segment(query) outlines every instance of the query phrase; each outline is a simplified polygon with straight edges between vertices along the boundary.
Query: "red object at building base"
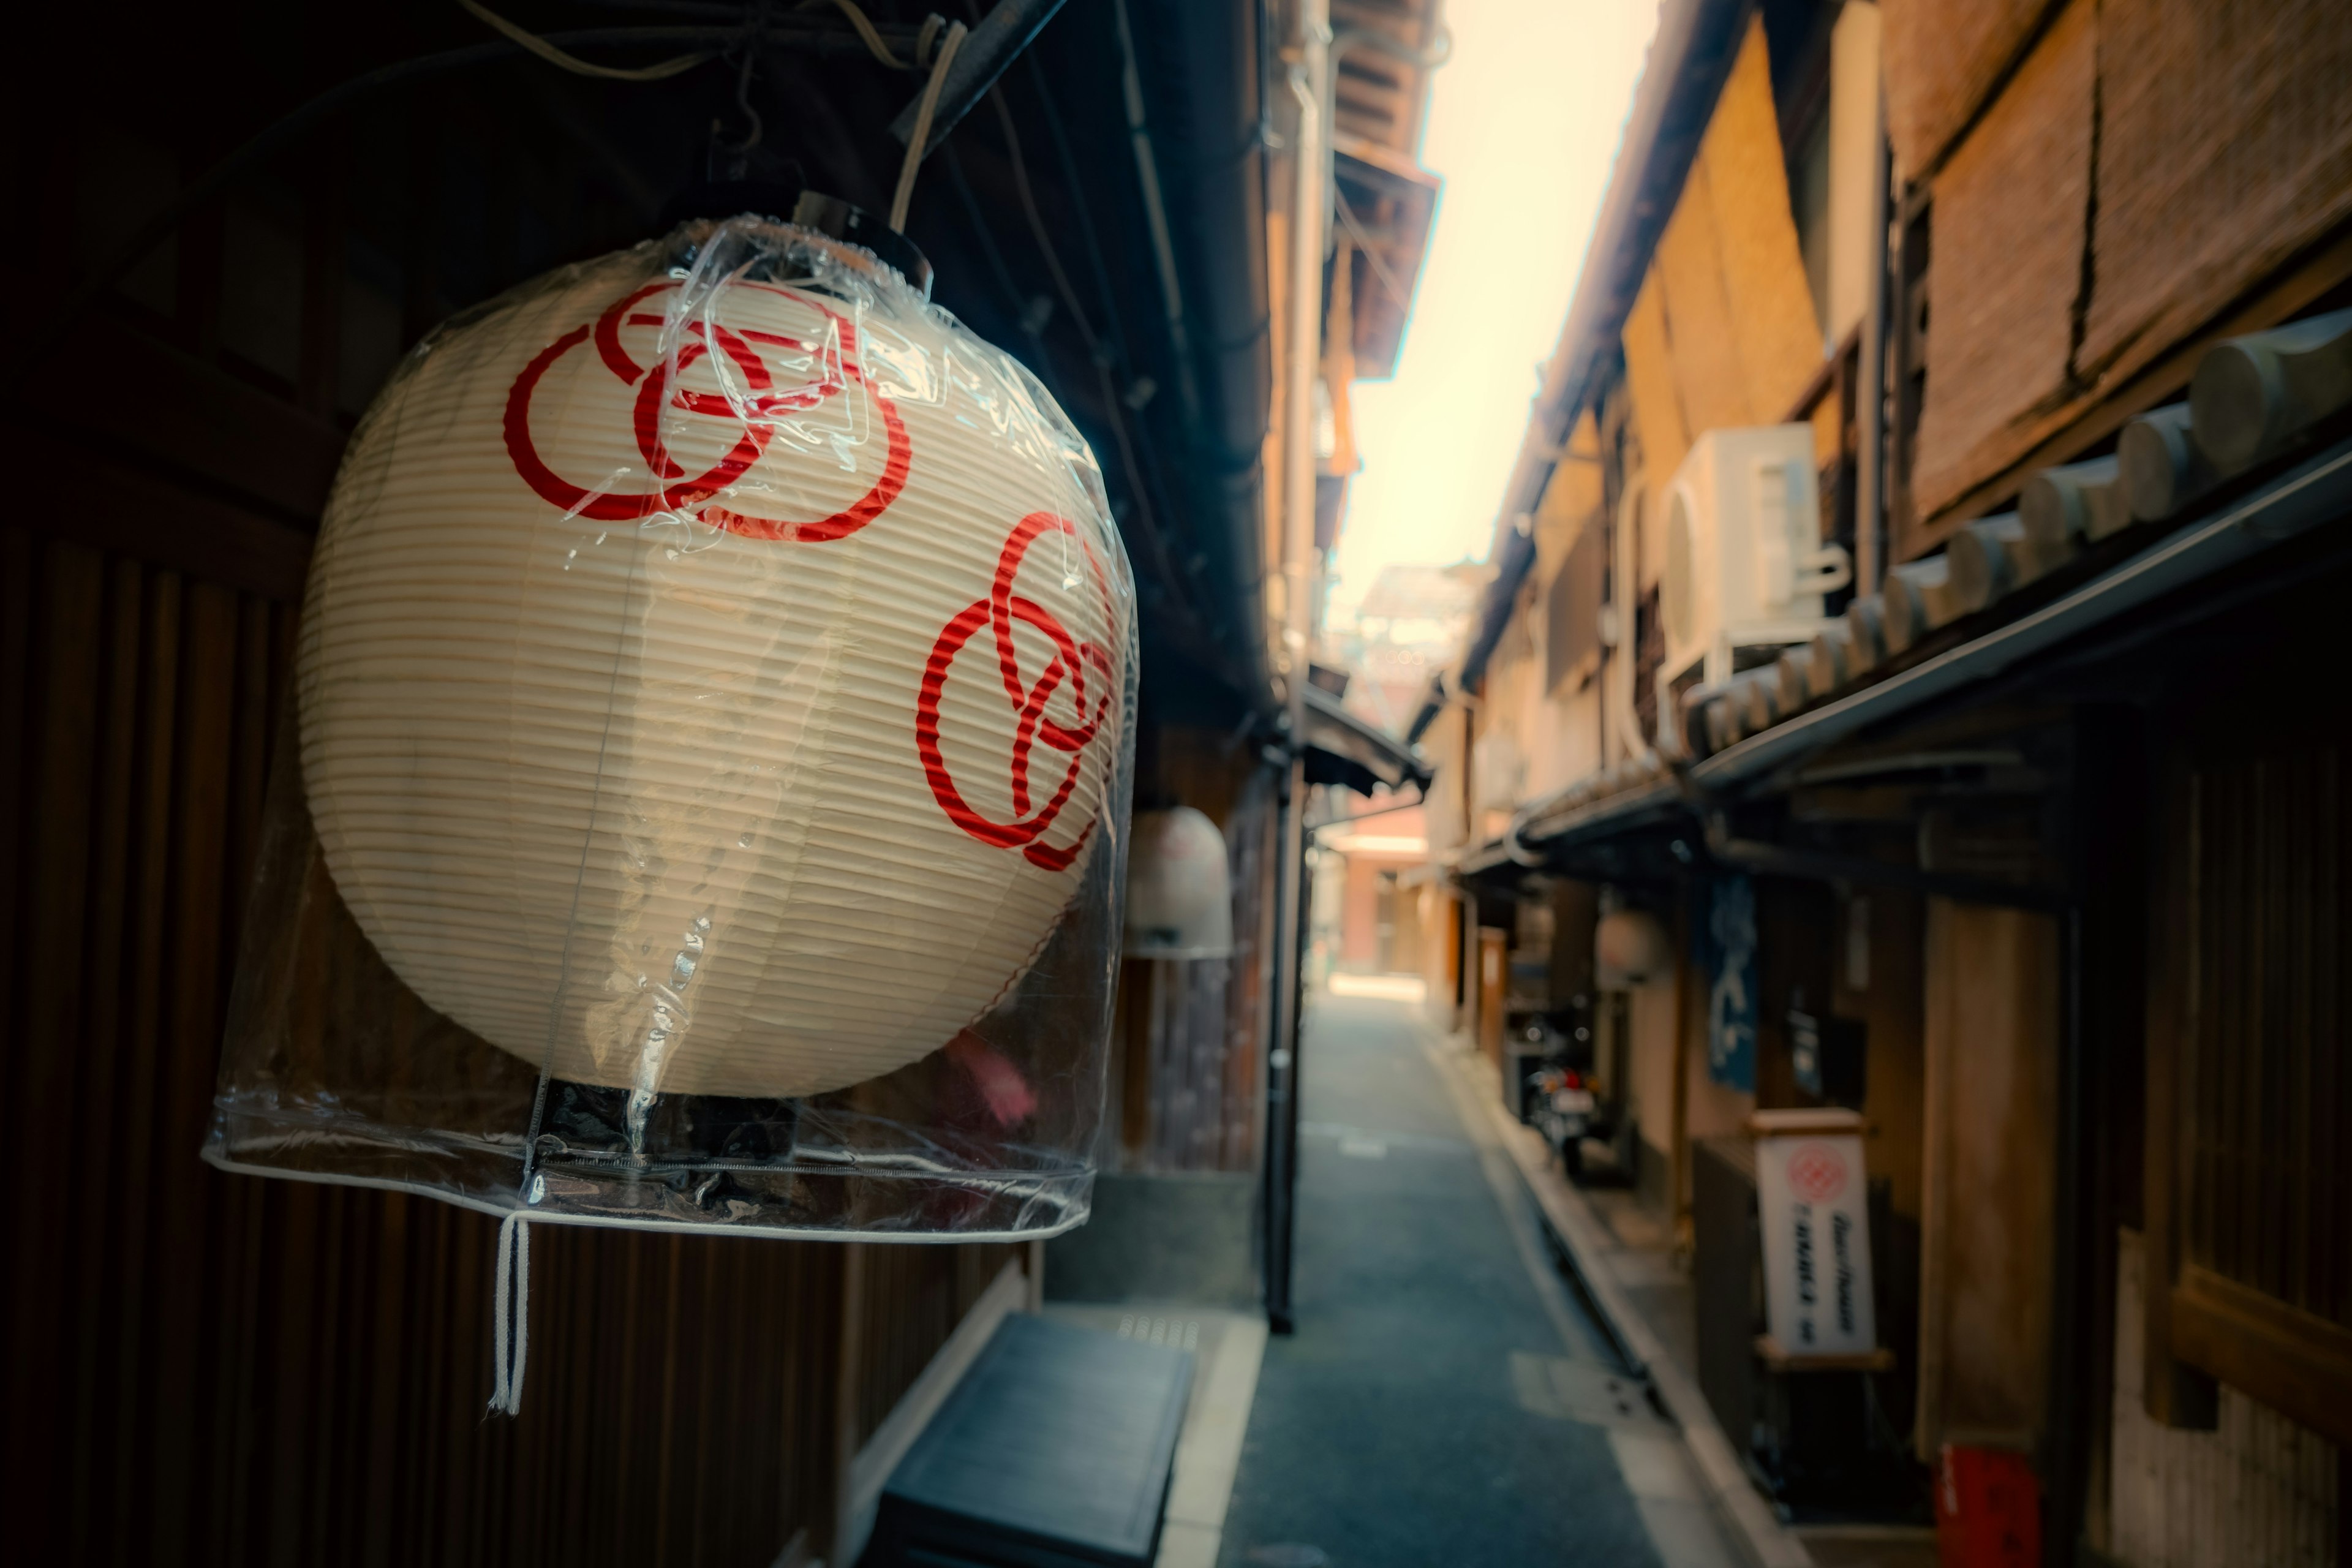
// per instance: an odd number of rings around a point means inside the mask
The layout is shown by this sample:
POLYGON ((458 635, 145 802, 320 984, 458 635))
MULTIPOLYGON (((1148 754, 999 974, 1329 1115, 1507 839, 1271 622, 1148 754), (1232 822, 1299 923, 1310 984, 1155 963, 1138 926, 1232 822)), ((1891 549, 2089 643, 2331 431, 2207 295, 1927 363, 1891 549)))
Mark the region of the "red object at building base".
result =
POLYGON ((2009 1450, 1947 1446, 1942 1447, 1935 1495, 1939 1554, 1943 1568, 2038 1568, 2042 1557, 2038 1480, 2024 1455, 2009 1450))

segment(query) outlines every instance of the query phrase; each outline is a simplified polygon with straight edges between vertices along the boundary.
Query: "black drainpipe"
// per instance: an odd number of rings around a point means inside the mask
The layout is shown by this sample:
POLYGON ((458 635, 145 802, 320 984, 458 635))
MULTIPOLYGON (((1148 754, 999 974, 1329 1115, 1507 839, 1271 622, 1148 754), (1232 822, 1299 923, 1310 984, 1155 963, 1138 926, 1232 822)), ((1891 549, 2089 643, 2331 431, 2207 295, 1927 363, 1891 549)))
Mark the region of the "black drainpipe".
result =
POLYGON ((1163 76, 1174 85, 1150 110, 1155 148, 1161 154, 1185 300, 1195 305, 1192 346, 1203 406, 1193 435, 1200 472, 1191 490, 1202 516, 1196 532, 1225 567, 1221 597, 1231 619, 1221 627, 1246 704, 1270 720, 1275 713, 1263 584, 1265 571, 1264 446, 1272 401, 1258 0, 1134 0, 1130 11, 1150 94, 1152 76, 1163 76))

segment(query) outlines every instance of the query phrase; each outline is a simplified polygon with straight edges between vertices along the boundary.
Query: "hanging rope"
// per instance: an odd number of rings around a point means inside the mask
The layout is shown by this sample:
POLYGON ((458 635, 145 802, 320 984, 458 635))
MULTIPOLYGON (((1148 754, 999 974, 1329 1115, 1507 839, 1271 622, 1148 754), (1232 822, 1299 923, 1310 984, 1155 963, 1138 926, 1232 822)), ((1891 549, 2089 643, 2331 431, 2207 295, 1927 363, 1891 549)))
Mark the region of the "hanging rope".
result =
POLYGON ((458 4, 467 12, 537 57, 583 77, 625 81, 656 81, 677 76, 716 57, 714 50, 686 55, 643 68, 615 68, 598 65, 577 58, 487 9, 477 0, 458 0, 458 4))
POLYGON ((893 232, 903 232, 916 181, 942 86, 952 62, 968 32, 961 22, 950 26, 933 64, 919 103, 917 118, 909 136, 887 223, 893 232))

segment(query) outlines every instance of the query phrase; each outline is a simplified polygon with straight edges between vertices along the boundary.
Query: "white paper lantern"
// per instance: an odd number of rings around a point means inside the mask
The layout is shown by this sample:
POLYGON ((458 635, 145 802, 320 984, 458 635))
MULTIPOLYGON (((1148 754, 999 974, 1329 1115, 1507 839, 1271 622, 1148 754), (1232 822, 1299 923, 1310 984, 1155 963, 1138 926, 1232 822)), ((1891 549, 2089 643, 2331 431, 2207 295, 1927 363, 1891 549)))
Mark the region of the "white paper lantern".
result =
POLYGON ((1128 957, 1181 959, 1229 957, 1233 946, 1231 890, 1226 843, 1213 822, 1197 809, 1179 806, 1169 810, 1137 813, 1131 836, 1125 919, 1124 952, 1128 957))
POLYGON ((423 348, 362 421, 328 509, 310 586, 297 675, 304 784, 329 871, 362 931, 423 1001, 496 1045, 569 1079, 652 1092, 804 1096, 875 1077, 937 1049, 1005 995, 1032 964, 1107 841, 1127 698, 1131 588, 1090 452, 1034 379, 866 258, 806 232, 741 219, 555 274, 450 327, 423 348))
POLYGON ((1673 943, 1662 922, 1648 911, 1620 908, 1601 916, 1595 932, 1596 983, 1604 990, 1635 990, 1671 974, 1674 963, 1673 943))

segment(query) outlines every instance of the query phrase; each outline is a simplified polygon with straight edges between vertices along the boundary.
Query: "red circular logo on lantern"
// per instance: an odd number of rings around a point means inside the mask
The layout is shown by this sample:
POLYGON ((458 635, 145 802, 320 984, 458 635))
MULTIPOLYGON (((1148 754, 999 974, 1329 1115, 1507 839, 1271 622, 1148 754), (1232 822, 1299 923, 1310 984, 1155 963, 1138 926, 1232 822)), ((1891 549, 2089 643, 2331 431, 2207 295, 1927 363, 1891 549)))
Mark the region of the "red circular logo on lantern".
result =
POLYGON ((1108 713, 1115 680, 1113 654, 1101 643, 1076 638, 1052 612, 1016 590, 1016 580, 1032 544, 1050 534, 1066 535, 1082 553, 1102 598, 1106 635, 1116 640, 1118 624, 1103 564, 1075 523, 1060 516, 1036 511, 1020 521, 1003 547, 989 594, 960 612, 944 626, 926 664, 918 699, 916 733, 919 754, 935 797, 950 820, 970 836, 993 847, 1019 849, 1031 863, 1049 871, 1064 870, 1075 860, 1095 825, 1091 816, 1063 844, 1045 842, 1078 781, 1086 754, 1108 713), (980 670, 958 674, 961 658, 984 626, 1011 722, 1008 766, 1012 818, 998 822, 972 805, 952 773, 942 746, 940 709, 950 679, 988 679, 980 670), (1050 652, 1033 679, 1024 670, 1016 629, 1025 627, 1050 652))
POLYGON ((701 521, 751 539, 824 542, 850 535, 888 509, 905 487, 912 457, 906 428, 891 400, 871 383, 860 363, 856 325, 807 294, 771 285, 739 281, 726 287, 762 290, 808 310, 812 327, 806 337, 724 325, 710 316, 677 321, 646 302, 680 286, 667 280, 645 286, 617 301, 594 321, 563 333, 531 360, 510 388, 504 416, 505 443, 519 474, 538 495, 571 515, 608 521, 635 521, 658 512, 697 509, 701 521), (742 481, 763 458, 785 421, 820 406, 855 384, 872 401, 887 436, 883 471, 863 498, 842 511, 805 521, 762 518, 708 502, 742 481), (632 394, 632 422, 644 468, 624 470, 628 486, 615 485, 614 475, 565 476, 541 456, 531 426, 532 402, 552 367, 591 341, 604 370, 632 394), (679 414, 716 421, 736 434, 723 453, 704 471, 689 474, 671 454, 667 430, 679 414), (654 328, 669 346, 641 363, 626 340, 654 328), (688 373, 708 361, 706 388, 687 385, 688 373), (803 376, 796 384, 780 379, 779 371, 803 376))
POLYGON ((1808 1143, 1800 1147, 1790 1155, 1787 1169, 1790 1189, 1798 1197, 1812 1203, 1827 1203, 1836 1198, 1845 1188, 1847 1178, 1846 1162, 1837 1151, 1822 1143, 1808 1143))

